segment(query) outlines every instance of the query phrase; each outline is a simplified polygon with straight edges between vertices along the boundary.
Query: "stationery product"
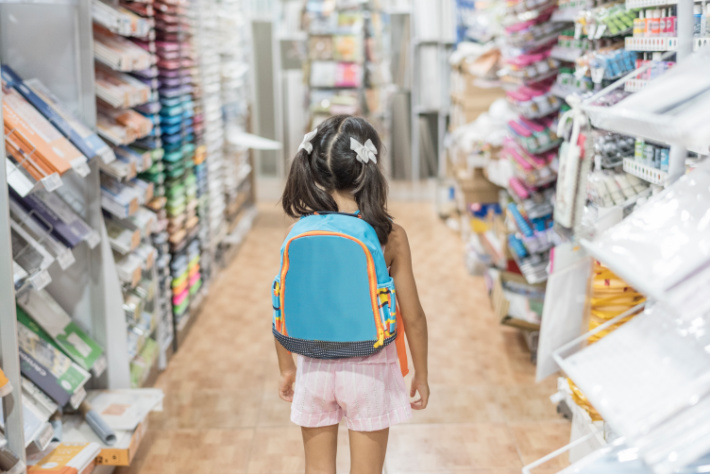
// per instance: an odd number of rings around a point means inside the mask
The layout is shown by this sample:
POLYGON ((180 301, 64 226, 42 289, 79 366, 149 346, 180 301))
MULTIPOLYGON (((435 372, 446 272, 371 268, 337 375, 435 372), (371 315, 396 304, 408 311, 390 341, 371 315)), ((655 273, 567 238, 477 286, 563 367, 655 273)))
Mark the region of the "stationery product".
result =
POLYGON ((33 107, 15 89, 7 88, 3 78, 3 116, 7 146, 11 156, 20 164, 37 180, 41 179, 54 173, 64 174, 74 166, 81 168, 86 161, 85 157, 65 138, 33 107))
POLYGON ((35 183, 33 178, 25 174, 13 161, 6 157, 5 159, 6 173, 6 177, 8 184, 19 196, 23 197, 30 193, 34 187, 35 183))
POLYGON ((128 285, 132 288, 138 284, 141 278, 142 265, 142 261, 140 257, 131 253, 125 255, 117 254, 114 257, 119 278, 124 284, 128 285))
POLYGON ((101 178, 101 190, 102 198, 101 202, 102 208, 119 218, 126 218, 134 214, 138 209, 142 200, 146 194, 142 193, 133 186, 124 183, 109 176, 103 175, 101 178))
POLYGON ((103 444, 110 446, 114 445, 116 443, 117 439, 116 435, 112 427, 108 425, 101 415, 95 410, 92 407, 86 400, 81 405, 78 410, 86 422, 89 426, 99 438, 103 444))
POLYGON ((94 27, 94 55, 97 60, 114 70, 128 72, 135 70, 141 70, 150 68, 152 59, 150 54, 127 39, 121 37, 113 34, 107 30, 95 24, 94 27))
POLYGON ((97 443, 100 447, 100 452, 96 459, 96 465, 129 466, 134 457, 147 430, 147 420, 142 423, 133 431, 116 431, 116 442, 111 446, 102 443, 100 438, 96 435, 89 425, 79 416, 72 416, 68 417, 64 417, 64 443, 97 443))
POLYGON ((47 270, 54 261, 52 255, 39 243, 19 224, 13 220, 10 220, 11 240, 13 259, 24 269, 30 274, 39 273, 47 270))
POLYGON ((99 443, 87 443, 67 444, 61 443, 35 465, 29 467, 28 474, 38 474, 42 473, 53 474, 88 474, 91 470, 96 458, 100 454, 101 450, 99 443))
POLYGON ((150 87, 141 81, 127 74, 113 71, 109 68, 98 64, 95 69, 96 85, 96 93, 97 97, 112 107, 117 108, 123 108, 132 107, 147 102, 150 98, 151 91, 150 87))
POLYGON ((115 390, 95 390, 88 393, 87 400, 104 419, 108 426, 116 430, 134 430, 147 416, 149 412, 161 409, 164 396, 162 390, 158 389, 119 389, 115 390))
POLYGON ((14 199, 44 227, 51 230, 52 234, 68 247, 73 248, 84 240, 93 249, 100 241, 99 235, 81 219, 71 207, 67 204, 55 193, 50 193, 43 190, 39 190, 23 198, 18 195, 11 189, 10 194, 12 199, 14 199))
MULTIPOLYGON (((18 340, 20 348, 20 360, 21 370, 24 375, 39 387, 59 405, 64 406, 68 404, 77 407, 85 395, 83 387, 90 377, 89 373, 73 362, 59 350, 43 339, 24 324, 20 318, 18 326, 18 340)), ((26 313, 18 307, 17 312, 25 320, 26 313)))
POLYGON ((45 290, 30 292, 17 300, 23 311, 21 323, 68 356, 85 371, 90 371, 96 376, 100 376, 106 368, 107 362, 102 348, 81 329, 52 297, 45 290))
POLYGON ((116 145, 126 145, 146 136, 151 132, 153 125, 151 121, 139 113, 129 109, 122 110, 103 107, 100 103, 98 108, 99 112, 97 119, 97 126, 99 133, 112 143, 116 145))
POLYGON ((47 228, 39 224, 17 201, 10 199, 9 202, 11 216, 15 223, 46 249, 62 269, 67 269, 76 261, 71 249, 70 249, 48 232, 47 228))
MULTIPOLYGON (((42 82, 37 79, 22 80, 8 65, 2 65, 2 77, 5 82, 16 90, 29 102, 33 105, 88 159, 100 156, 105 163, 111 162, 114 158, 113 154, 108 146, 92 131, 87 127, 56 98, 46 87, 42 82)), ((85 170, 81 169, 83 175, 85 170)))
POLYGON ((106 227, 109 240, 112 248, 121 254, 124 255, 136 249, 140 243, 140 231, 132 227, 129 223, 118 219, 110 218, 106 220, 106 227))
MULTIPOLYGON (((52 438, 52 430, 51 426, 48 422, 48 414, 36 406, 34 402, 28 399, 22 398, 22 409, 23 427, 25 446, 29 450, 42 451, 46 449, 52 438)), ((4 428, 4 419, 2 411, 0 409, 0 428, 4 428)), ((1 453, 0 455, 0 464, 3 462, 1 453)))

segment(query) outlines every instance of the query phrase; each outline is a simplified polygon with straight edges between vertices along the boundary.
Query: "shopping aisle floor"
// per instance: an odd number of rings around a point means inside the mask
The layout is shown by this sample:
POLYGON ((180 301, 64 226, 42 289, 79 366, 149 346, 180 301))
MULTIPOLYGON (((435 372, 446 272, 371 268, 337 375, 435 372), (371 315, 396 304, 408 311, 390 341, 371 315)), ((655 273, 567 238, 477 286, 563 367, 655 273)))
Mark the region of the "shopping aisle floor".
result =
MULTIPOLYGON (((431 206, 418 203, 393 203, 390 211, 408 232, 421 299, 429 320, 431 401, 428 410, 416 413, 411 423, 392 428, 385 471, 389 474, 422 472, 519 473, 522 466, 568 443, 570 425, 558 416, 548 397, 555 391, 555 380, 534 384, 534 369, 524 344, 516 331, 501 327, 492 314, 483 280, 468 275, 463 264, 463 247, 459 236, 436 218, 431 206)), ((269 286, 279 266, 279 248, 289 223, 275 205, 260 205, 260 216, 235 260, 212 285, 204 309, 187 340, 156 384, 165 391, 164 412, 151 415, 148 436, 131 469, 123 469, 120 474, 189 473, 244 473, 293 474, 305 472, 300 429, 289 422, 289 405, 278 398, 276 387, 278 375, 270 327, 271 317, 269 286)), ((347 431, 341 428, 338 472, 348 473, 347 431)))

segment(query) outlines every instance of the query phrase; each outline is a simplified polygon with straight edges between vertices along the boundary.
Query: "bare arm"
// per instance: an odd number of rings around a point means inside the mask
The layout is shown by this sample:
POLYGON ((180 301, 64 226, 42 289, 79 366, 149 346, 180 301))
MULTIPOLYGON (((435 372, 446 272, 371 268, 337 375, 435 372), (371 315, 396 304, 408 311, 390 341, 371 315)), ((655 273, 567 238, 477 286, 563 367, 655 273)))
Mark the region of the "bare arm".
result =
POLYGON ((395 225, 389 239, 386 250, 386 260, 391 263, 390 273, 394 280, 399 305, 404 323, 408 344, 411 352, 415 373, 411 391, 411 397, 418 391, 421 399, 413 402, 412 407, 416 409, 422 409, 426 408, 429 396, 428 377, 428 333, 426 316, 420 302, 413 273, 411 257, 411 252, 405 231, 401 226, 395 225))
POLYGON ((274 338, 280 372, 279 393, 280 398, 286 401, 291 402, 293 399, 293 385, 295 381, 296 373, 296 367, 292 355, 274 338))

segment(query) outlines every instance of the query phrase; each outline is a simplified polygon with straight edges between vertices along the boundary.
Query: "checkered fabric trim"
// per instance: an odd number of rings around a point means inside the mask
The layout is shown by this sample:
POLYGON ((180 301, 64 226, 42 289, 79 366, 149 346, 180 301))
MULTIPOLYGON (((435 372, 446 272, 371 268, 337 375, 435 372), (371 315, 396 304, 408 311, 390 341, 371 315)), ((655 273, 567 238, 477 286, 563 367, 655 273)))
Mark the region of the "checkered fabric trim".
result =
POLYGON ((370 356, 396 340, 396 334, 384 340, 384 345, 378 348, 373 348, 377 340, 356 342, 333 342, 302 340, 282 335, 272 326, 273 334, 282 346, 291 352, 315 359, 335 359, 370 356))

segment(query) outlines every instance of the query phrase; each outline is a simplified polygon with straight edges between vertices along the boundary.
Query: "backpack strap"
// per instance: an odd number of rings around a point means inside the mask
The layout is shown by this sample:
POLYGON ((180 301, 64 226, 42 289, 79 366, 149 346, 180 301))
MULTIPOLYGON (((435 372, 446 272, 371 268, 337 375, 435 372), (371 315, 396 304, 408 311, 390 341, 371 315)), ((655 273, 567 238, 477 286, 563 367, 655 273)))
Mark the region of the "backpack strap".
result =
POLYGON ((331 215, 335 214, 338 215, 342 215, 359 218, 362 219, 362 217, 359 210, 358 210, 354 213, 348 213, 336 211, 316 211, 310 214, 307 214, 300 217, 302 218, 307 217, 311 215, 331 215))

